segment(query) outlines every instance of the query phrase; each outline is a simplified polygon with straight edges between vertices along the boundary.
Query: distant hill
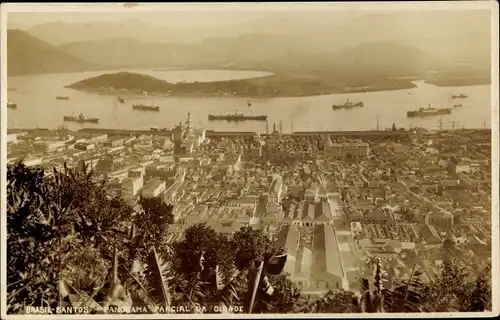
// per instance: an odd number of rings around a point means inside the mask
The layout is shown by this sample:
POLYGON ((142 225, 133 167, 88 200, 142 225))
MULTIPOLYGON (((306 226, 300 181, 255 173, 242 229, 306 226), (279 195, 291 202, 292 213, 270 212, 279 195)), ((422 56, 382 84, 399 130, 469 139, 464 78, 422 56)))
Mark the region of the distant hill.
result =
POLYGON ((215 38, 206 40, 196 45, 189 45, 177 42, 164 43, 141 41, 131 38, 121 38, 106 40, 90 41, 69 43, 58 47, 62 50, 70 54, 93 62, 102 64, 108 67, 131 67, 129 68, 175 66, 192 68, 203 67, 215 68, 232 63, 239 66, 254 65, 260 69, 264 64, 272 68, 273 64, 281 60, 286 56, 310 53, 305 39, 296 38, 283 35, 263 34, 247 34, 231 38, 215 38))
POLYGON ((109 68, 120 67, 143 68, 150 68, 172 66, 181 66, 198 61, 203 58, 195 49, 188 45, 177 43, 157 43, 141 41, 131 38, 116 38, 116 39, 75 42, 66 44, 58 47, 59 49, 72 55, 89 61, 94 63, 98 63, 109 68))
MULTIPOLYGON (((357 11, 307 10, 295 11, 291 10, 275 11, 268 14, 256 14, 253 20, 228 25, 212 23, 205 21, 196 21, 196 25, 192 23, 181 24, 177 21, 166 21, 159 26, 144 19, 126 19, 117 21, 84 23, 80 22, 54 22, 37 25, 26 30, 32 35, 50 44, 59 45, 75 42, 98 41, 127 38, 146 43, 165 43, 180 42, 193 45, 212 39, 242 39, 248 35, 280 35, 295 39, 294 49, 307 50, 317 53, 331 53, 366 42, 389 42, 412 46, 438 56, 445 57, 450 62, 458 61, 489 65, 491 53, 491 14, 489 10, 393 10, 382 12, 357 11)), ((277 43, 266 41, 270 38, 263 37, 262 45, 280 46, 281 39, 277 43)), ((289 52, 294 55, 300 52, 289 52)))
POLYGON ((404 45, 388 42, 367 42, 341 50, 332 55, 332 59, 337 67, 344 70, 357 70, 378 75, 384 74, 388 76, 415 76, 422 75, 424 72, 438 68, 446 65, 445 60, 412 46, 404 45))
POLYGON ((309 73, 328 71, 332 72, 341 69, 353 74, 366 73, 394 75, 409 74, 413 75, 421 74, 421 70, 433 70, 438 66, 446 64, 442 59, 414 47, 387 42, 375 42, 365 43, 331 52, 324 52, 314 53, 308 43, 308 39, 275 34, 247 34, 232 38, 215 38, 206 40, 197 45, 188 45, 180 43, 155 43, 140 41, 129 38, 71 43, 58 47, 68 53, 95 63, 100 63, 107 67, 124 67, 135 68, 148 67, 152 68, 169 66, 173 67, 196 68, 219 68, 225 65, 232 64, 234 69, 244 67, 258 70, 309 73))
POLYGON ((7 31, 7 71, 9 76, 42 73, 48 73, 71 72, 80 71, 99 68, 97 64, 93 64, 76 57, 30 35, 24 31, 14 29, 7 31))
POLYGON ((90 23, 76 22, 71 23, 58 21, 37 25, 27 30, 32 35, 54 45, 61 45, 77 41, 82 42, 108 40, 116 38, 129 38, 143 41, 164 42, 174 41, 175 31, 165 27, 152 24, 136 19, 124 19, 126 20, 115 22, 94 22, 90 23), (158 40, 163 38, 163 41, 158 40))
POLYGON ((304 52, 296 54, 285 54, 274 60, 274 70, 279 70, 285 72, 296 72, 302 74, 312 74, 332 79, 360 77, 366 79, 381 79, 385 77, 394 77, 407 76, 422 77, 429 71, 433 71, 446 66, 448 64, 443 59, 415 47, 388 42, 368 42, 341 49, 332 53, 318 53, 316 54, 304 52))
POLYGON ((317 33, 316 38, 331 41, 323 41, 327 45, 336 45, 340 44, 344 47, 349 47, 368 42, 389 42, 416 47, 431 54, 445 58, 448 63, 454 63, 458 61, 466 61, 486 65, 490 64, 491 48, 491 14, 489 10, 409 10, 367 14, 351 19, 342 24, 332 32, 324 32, 317 33))

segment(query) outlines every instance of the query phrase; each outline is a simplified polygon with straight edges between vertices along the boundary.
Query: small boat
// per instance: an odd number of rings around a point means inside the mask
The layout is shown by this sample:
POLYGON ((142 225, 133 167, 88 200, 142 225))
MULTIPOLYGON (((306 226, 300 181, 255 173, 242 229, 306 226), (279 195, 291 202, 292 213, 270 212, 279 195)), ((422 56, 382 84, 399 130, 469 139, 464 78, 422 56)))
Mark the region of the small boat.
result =
POLYGON ((456 104, 455 103, 454 108, 463 107, 463 105, 461 104, 456 104))
POLYGON ((81 113, 77 116, 64 116, 63 120, 67 122, 88 123, 99 123, 99 118, 96 118, 86 117, 81 113))
POLYGON ((159 106, 152 105, 138 104, 137 105, 133 105, 133 109, 137 110, 148 111, 153 111, 158 112, 159 110, 159 106))
POLYGON ((57 96, 56 99, 59 100, 69 100, 69 97, 67 96, 57 96))
POLYGON ((454 95, 453 94, 452 99, 463 99, 468 98, 468 96, 464 94, 459 94, 461 95, 454 95))
POLYGON ((17 108, 17 104, 15 103, 11 103, 9 100, 7 103, 7 108, 15 109, 17 108))
POLYGON ((121 104, 125 103, 125 99, 124 98, 119 96, 118 98, 117 96, 117 100, 121 103, 123 103, 121 104))
POLYGON ((353 103, 348 98, 344 103, 340 105, 334 104, 332 105, 332 109, 335 110, 345 109, 349 109, 357 107, 364 107, 364 103, 361 101, 353 103))

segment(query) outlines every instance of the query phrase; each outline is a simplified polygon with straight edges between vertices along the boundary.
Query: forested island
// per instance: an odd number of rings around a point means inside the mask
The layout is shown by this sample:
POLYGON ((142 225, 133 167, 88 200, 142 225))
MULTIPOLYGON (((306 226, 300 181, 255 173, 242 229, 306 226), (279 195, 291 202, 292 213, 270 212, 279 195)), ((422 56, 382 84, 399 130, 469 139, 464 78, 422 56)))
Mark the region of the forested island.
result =
POLYGON ((409 79, 386 79, 378 80, 365 77, 357 80, 353 77, 337 77, 293 75, 281 73, 263 77, 248 79, 209 82, 177 83, 171 83, 148 75, 126 72, 120 72, 111 74, 105 74, 87 79, 68 85, 67 88, 90 92, 97 92, 105 94, 141 94, 145 92, 151 95, 196 96, 238 96, 269 97, 304 96, 352 92, 362 92, 406 89, 416 87, 409 79))

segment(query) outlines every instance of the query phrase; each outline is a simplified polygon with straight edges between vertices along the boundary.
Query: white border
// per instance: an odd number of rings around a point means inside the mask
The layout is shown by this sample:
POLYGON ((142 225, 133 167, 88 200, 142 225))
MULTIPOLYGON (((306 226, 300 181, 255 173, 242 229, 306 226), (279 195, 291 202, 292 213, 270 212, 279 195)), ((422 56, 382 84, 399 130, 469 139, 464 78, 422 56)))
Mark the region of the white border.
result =
MULTIPOLYGON (((422 313, 384 314, 285 314, 286 318, 382 318, 398 317, 403 318, 429 318, 434 316, 443 317, 492 317, 500 314, 499 247, 500 242, 499 233, 499 166, 500 160, 498 152, 500 144, 499 135, 499 87, 498 68, 499 48, 498 44, 499 24, 498 2, 493 0, 480 1, 399 2, 384 2, 304 3, 204 3, 176 4, 156 3, 152 4, 142 3, 132 7, 125 7, 123 3, 105 3, 101 4, 91 3, 56 3, 36 4, 20 3, 16 4, 8 3, 1 4, 1 53, 1 83, 5 84, 7 80, 6 69, 6 48, 7 12, 128 12, 132 11, 141 12, 164 10, 189 11, 245 11, 249 10, 262 11, 277 11, 290 10, 294 11, 315 10, 349 10, 380 11, 395 10, 399 11, 422 10, 453 10, 476 9, 491 10, 492 89, 491 95, 492 111, 491 118, 492 142, 492 238, 493 312, 477 313, 451 313, 429 314, 422 313)), ((1 306, 1 319, 41 319, 62 317, 64 319, 127 319, 132 317, 138 319, 163 319, 167 317, 182 319, 202 318, 189 315, 53 315, 6 315, 4 304, 6 297, 6 250, 1 250, 1 306)), ((5 106, 7 89, 6 85, 1 85, 0 132, 1 151, 0 156, 0 182, 6 181, 6 142, 7 114, 5 106)), ((6 243, 6 203, 6 188, 5 184, 1 183, 0 194, 1 230, 1 244, 6 243)), ((232 314, 229 318, 277 318, 279 314, 232 314)), ((203 318, 214 319, 221 319, 223 315, 204 314, 203 318)))

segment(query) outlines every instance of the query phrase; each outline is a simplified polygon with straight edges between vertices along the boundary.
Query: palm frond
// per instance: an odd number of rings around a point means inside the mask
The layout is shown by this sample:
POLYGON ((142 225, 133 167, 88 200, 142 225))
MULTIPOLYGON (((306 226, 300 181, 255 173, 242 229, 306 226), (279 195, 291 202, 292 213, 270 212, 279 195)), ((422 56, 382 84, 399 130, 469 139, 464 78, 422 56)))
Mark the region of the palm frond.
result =
POLYGON ((166 263, 161 258, 157 253, 154 248, 149 255, 147 259, 147 266, 145 272, 147 287, 149 293, 155 303, 161 306, 165 307, 171 305, 171 299, 169 291, 169 282, 172 278, 169 274, 169 269, 166 263))
POLYGON ((139 278, 126 268, 122 268, 122 272, 123 271, 127 274, 128 278, 126 282, 127 286, 131 289, 133 305, 136 306, 144 306, 152 313, 156 313, 157 307, 153 300, 149 295, 149 291, 148 291, 143 283, 139 278))

